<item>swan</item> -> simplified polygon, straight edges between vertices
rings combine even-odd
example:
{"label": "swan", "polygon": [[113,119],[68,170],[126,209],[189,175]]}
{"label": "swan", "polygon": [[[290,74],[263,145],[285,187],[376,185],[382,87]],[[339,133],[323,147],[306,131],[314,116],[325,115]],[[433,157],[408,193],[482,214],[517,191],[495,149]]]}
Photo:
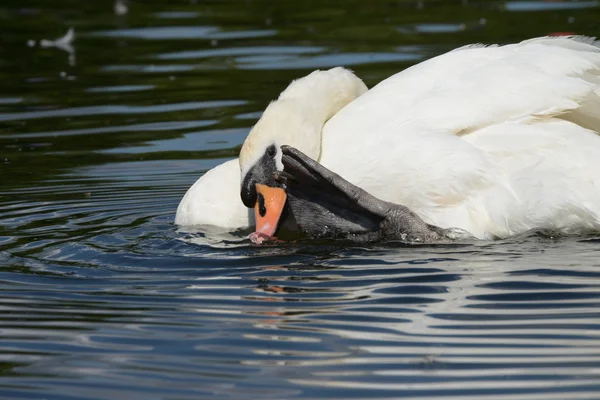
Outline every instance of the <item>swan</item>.
{"label": "swan", "polygon": [[[503,46],[469,45],[430,59],[396,74],[368,90],[362,81],[349,70],[339,67],[324,71],[316,71],[291,83],[267,108],[246,139],[240,152],[237,168],[233,160],[206,174],[188,191],[178,208],[175,223],[180,224],[230,224],[233,229],[255,225],[257,233],[267,236],[275,235],[286,201],[285,185],[275,179],[276,172],[284,170],[282,146],[289,146],[382,201],[404,206],[429,225],[465,231],[479,239],[505,238],[535,229],[549,229],[568,234],[600,230],[600,53],[600,44],[593,39],[584,37],[543,37]],[[254,218],[246,212],[254,207]]]}

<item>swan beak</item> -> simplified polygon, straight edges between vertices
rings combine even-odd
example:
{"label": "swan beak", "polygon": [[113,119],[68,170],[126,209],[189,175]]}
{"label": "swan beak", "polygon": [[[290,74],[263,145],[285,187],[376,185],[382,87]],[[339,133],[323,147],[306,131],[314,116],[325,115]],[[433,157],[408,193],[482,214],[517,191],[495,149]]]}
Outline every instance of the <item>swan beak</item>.
{"label": "swan beak", "polygon": [[285,205],[287,196],[284,189],[260,184],[256,184],[256,188],[258,197],[257,201],[254,207],[255,213],[256,229],[256,233],[263,234],[269,236],[273,236],[275,233]]}

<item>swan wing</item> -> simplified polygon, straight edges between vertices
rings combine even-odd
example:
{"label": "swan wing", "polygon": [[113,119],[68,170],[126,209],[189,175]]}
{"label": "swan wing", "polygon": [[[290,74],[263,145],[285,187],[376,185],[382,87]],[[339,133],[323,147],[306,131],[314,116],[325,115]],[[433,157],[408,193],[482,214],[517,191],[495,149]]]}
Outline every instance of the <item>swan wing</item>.
{"label": "swan wing", "polygon": [[423,128],[443,130],[460,135],[496,123],[512,120],[526,121],[560,115],[575,121],[586,120],[587,127],[600,131],[599,112],[592,113],[589,109],[600,104],[600,43],[581,37],[565,38],[544,37],[506,46],[474,47],[464,47],[425,61],[386,79],[343,109],[331,119],[326,133],[346,136],[367,131],[381,131],[382,125],[392,126],[419,125]]}
{"label": "swan wing", "polygon": [[[505,46],[470,46],[447,53],[414,66],[387,79],[348,105],[327,122],[323,130],[321,163],[352,183],[385,200],[406,205],[424,218],[443,227],[460,227],[479,237],[504,236],[514,233],[506,216],[497,212],[519,202],[521,194],[513,188],[514,180],[503,168],[497,157],[490,156],[488,148],[481,148],[476,141],[466,140],[469,136],[494,127],[509,128],[503,124],[534,125],[561,119],[581,129],[600,131],[600,49],[597,42],[587,38],[540,38]],[[527,157],[538,157],[532,149],[525,155],[521,155],[520,163],[527,163]],[[509,141],[521,140],[516,134],[503,139]]]}

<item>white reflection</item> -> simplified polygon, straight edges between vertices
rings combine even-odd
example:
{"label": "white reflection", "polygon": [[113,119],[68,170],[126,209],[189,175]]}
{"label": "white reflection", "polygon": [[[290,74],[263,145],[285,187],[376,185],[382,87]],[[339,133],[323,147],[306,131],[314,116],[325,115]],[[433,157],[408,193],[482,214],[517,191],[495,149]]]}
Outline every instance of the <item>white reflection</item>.
{"label": "white reflection", "polygon": [[592,8],[597,7],[600,3],[596,0],[590,1],[509,1],[505,3],[505,9],[509,11],[516,11],[520,12],[527,11],[539,11],[562,10],[570,10]]}

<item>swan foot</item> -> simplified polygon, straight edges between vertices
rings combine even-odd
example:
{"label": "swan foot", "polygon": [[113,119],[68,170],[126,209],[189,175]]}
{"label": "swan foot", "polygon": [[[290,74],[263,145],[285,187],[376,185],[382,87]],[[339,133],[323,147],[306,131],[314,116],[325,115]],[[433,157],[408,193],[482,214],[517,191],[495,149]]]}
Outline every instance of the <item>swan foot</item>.
{"label": "swan foot", "polygon": [[282,162],[285,170],[274,173],[275,180],[284,185],[291,211],[295,218],[299,228],[305,233],[314,238],[346,239],[363,242],[385,240],[401,240],[406,242],[423,243],[438,241],[445,241],[465,237],[468,233],[455,228],[445,229],[425,223],[421,218],[405,206],[380,200],[362,189],[352,184],[293,147],[282,146]]}

